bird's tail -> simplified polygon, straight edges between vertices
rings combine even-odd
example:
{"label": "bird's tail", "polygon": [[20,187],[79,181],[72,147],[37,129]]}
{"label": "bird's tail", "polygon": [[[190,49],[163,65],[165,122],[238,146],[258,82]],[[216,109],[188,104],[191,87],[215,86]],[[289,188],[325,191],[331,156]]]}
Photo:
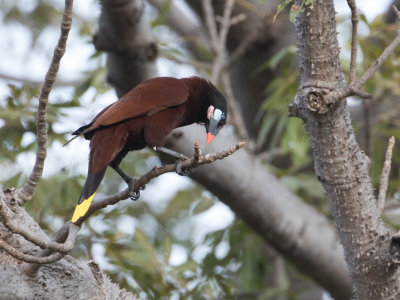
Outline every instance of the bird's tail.
{"label": "bird's tail", "polygon": [[93,173],[89,170],[87,178],[85,183],[79,200],[74,212],[73,216],[71,220],[74,223],[86,214],[95,195],[95,193],[102,180],[104,177],[106,171],[106,167],[98,173]]}
{"label": "bird's tail", "polygon": [[71,134],[75,136],[73,137],[66,142],[63,146],[64,147],[70,143],[70,142],[79,137],[83,135],[84,135],[88,128],[90,128],[91,124],[90,124],[83,126],[78,129]]}

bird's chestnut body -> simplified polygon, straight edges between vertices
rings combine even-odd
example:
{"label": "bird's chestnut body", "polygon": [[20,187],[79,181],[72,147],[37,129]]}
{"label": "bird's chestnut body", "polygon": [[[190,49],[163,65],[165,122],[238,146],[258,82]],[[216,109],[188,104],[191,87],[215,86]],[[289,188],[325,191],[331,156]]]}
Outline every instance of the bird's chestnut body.
{"label": "bird's chestnut body", "polygon": [[195,123],[201,123],[205,125],[208,134],[207,141],[208,144],[226,122],[227,110],[225,98],[210,81],[197,77],[179,79],[168,77],[158,77],[146,81],[140,84],[118,100],[104,109],[87,125],[81,127],[72,134],[81,135],[90,140],[90,149],[88,175],[80,198],[72,220],[74,222],[85,214],[104,175],[108,165],[117,168],[124,157],[129,151],[142,149],[147,146],[154,147],[160,147],[164,145],[165,137],[175,128]]}

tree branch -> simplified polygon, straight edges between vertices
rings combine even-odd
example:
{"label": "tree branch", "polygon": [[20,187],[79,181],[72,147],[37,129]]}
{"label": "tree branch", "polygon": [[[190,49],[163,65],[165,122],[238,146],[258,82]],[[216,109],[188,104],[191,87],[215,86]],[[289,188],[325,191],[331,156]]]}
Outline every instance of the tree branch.
{"label": "tree branch", "polygon": [[46,257],[38,257],[31,255],[25,254],[22,252],[13,247],[8,244],[3,240],[0,239],[0,248],[1,248],[8,252],[11,256],[24,262],[30,263],[41,264],[46,264],[53,263],[61,259],[65,254],[61,253],[58,253],[58,252]]}
{"label": "tree branch", "polygon": [[358,15],[357,8],[355,0],[347,0],[349,6],[351,10],[352,18],[351,17],[352,23],[352,32],[351,53],[350,71],[349,76],[349,84],[351,85],[355,82],[356,74],[356,70],[357,48],[357,37]]}
{"label": "tree branch", "polygon": [[61,24],[61,33],[56,47],[54,51],[53,57],[47,73],[45,79],[39,99],[39,104],[37,118],[37,133],[38,147],[36,155],[36,160],[32,171],[28,179],[19,191],[20,200],[18,201],[21,206],[27,201],[31,199],[43,172],[44,164],[47,154],[47,114],[46,109],[50,92],[51,92],[53,86],[59,69],[60,61],[66,50],[66,43],[71,26],[72,20],[72,14],[73,0],[65,0],[65,6]]}
{"label": "tree branch", "polygon": [[[241,142],[220,152],[209,154],[202,156],[200,155],[198,142],[196,142],[194,146],[194,153],[193,157],[182,161],[181,166],[182,169],[195,168],[204,164],[209,164],[217,160],[220,160],[231,155],[245,145],[245,143]],[[113,205],[121,201],[129,198],[129,192],[128,188],[119,193],[106,197],[95,202],[91,205],[85,216],[79,219],[75,224],[79,226],[88,218],[97,211],[110,205]],[[132,187],[132,191],[139,191],[141,187],[147,184],[154,178],[169,172],[175,172],[177,167],[177,163],[160,166],[162,167],[155,167],[151,170],[134,181]]]}
{"label": "tree branch", "polygon": [[377,201],[377,206],[380,212],[381,213],[382,213],[385,207],[386,192],[387,192],[389,177],[391,168],[391,164],[393,148],[395,143],[395,138],[392,136],[389,140],[389,141],[385,157],[385,161],[383,167],[382,173],[380,181],[380,186],[379,193]]}
{"label": "tree branch", "polygon": [[72,250],[76,237],[78,230],[72,228],[77,226],[72,223],[68,224],[68,235],[67,240],[64,244],[60,244],[56,242],[51,241],[49,237],[47,240],[43,240],[43,237],[39,237],[33,233],[30,233],[23,228],[19,226],[12,220],[10,216],[10,211],[6,207],[5,203],[0,199],[0,216],[5,227],[13,233],[20,235],[33,244],[43,249],[49,249],[60,252],[66,253]]}

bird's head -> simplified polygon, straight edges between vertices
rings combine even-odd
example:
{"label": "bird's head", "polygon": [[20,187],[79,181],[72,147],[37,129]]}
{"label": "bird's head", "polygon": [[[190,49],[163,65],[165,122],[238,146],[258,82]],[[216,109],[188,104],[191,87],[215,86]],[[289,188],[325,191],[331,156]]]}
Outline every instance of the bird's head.
{"label": "bird's head", "polygon": [[222,127],[226,124],[227,112],[227,106],[226,101],[223,95],[215,88],[210,98],[211,104],[207,110],[207,118],[205,122],[205,125],[207,133],[207,145],[212,141]]}

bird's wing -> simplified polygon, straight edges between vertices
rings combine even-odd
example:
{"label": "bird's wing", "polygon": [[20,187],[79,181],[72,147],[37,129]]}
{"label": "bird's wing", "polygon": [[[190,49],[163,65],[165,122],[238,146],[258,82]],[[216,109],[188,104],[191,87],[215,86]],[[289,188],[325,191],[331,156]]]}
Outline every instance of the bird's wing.
{"label": "bird's wing", "polygon": [[187,100],[189,93],[187,86],[179,79],[168,77],[160,77],[148,80],[140,84],[122,97],[116,102],[105,109],[96,116],[89,127],[86,132],[91,131],[99,127],[115,124],[125,120],[134,118],[145,115],[152,115],[164,109],[182,104]]}

